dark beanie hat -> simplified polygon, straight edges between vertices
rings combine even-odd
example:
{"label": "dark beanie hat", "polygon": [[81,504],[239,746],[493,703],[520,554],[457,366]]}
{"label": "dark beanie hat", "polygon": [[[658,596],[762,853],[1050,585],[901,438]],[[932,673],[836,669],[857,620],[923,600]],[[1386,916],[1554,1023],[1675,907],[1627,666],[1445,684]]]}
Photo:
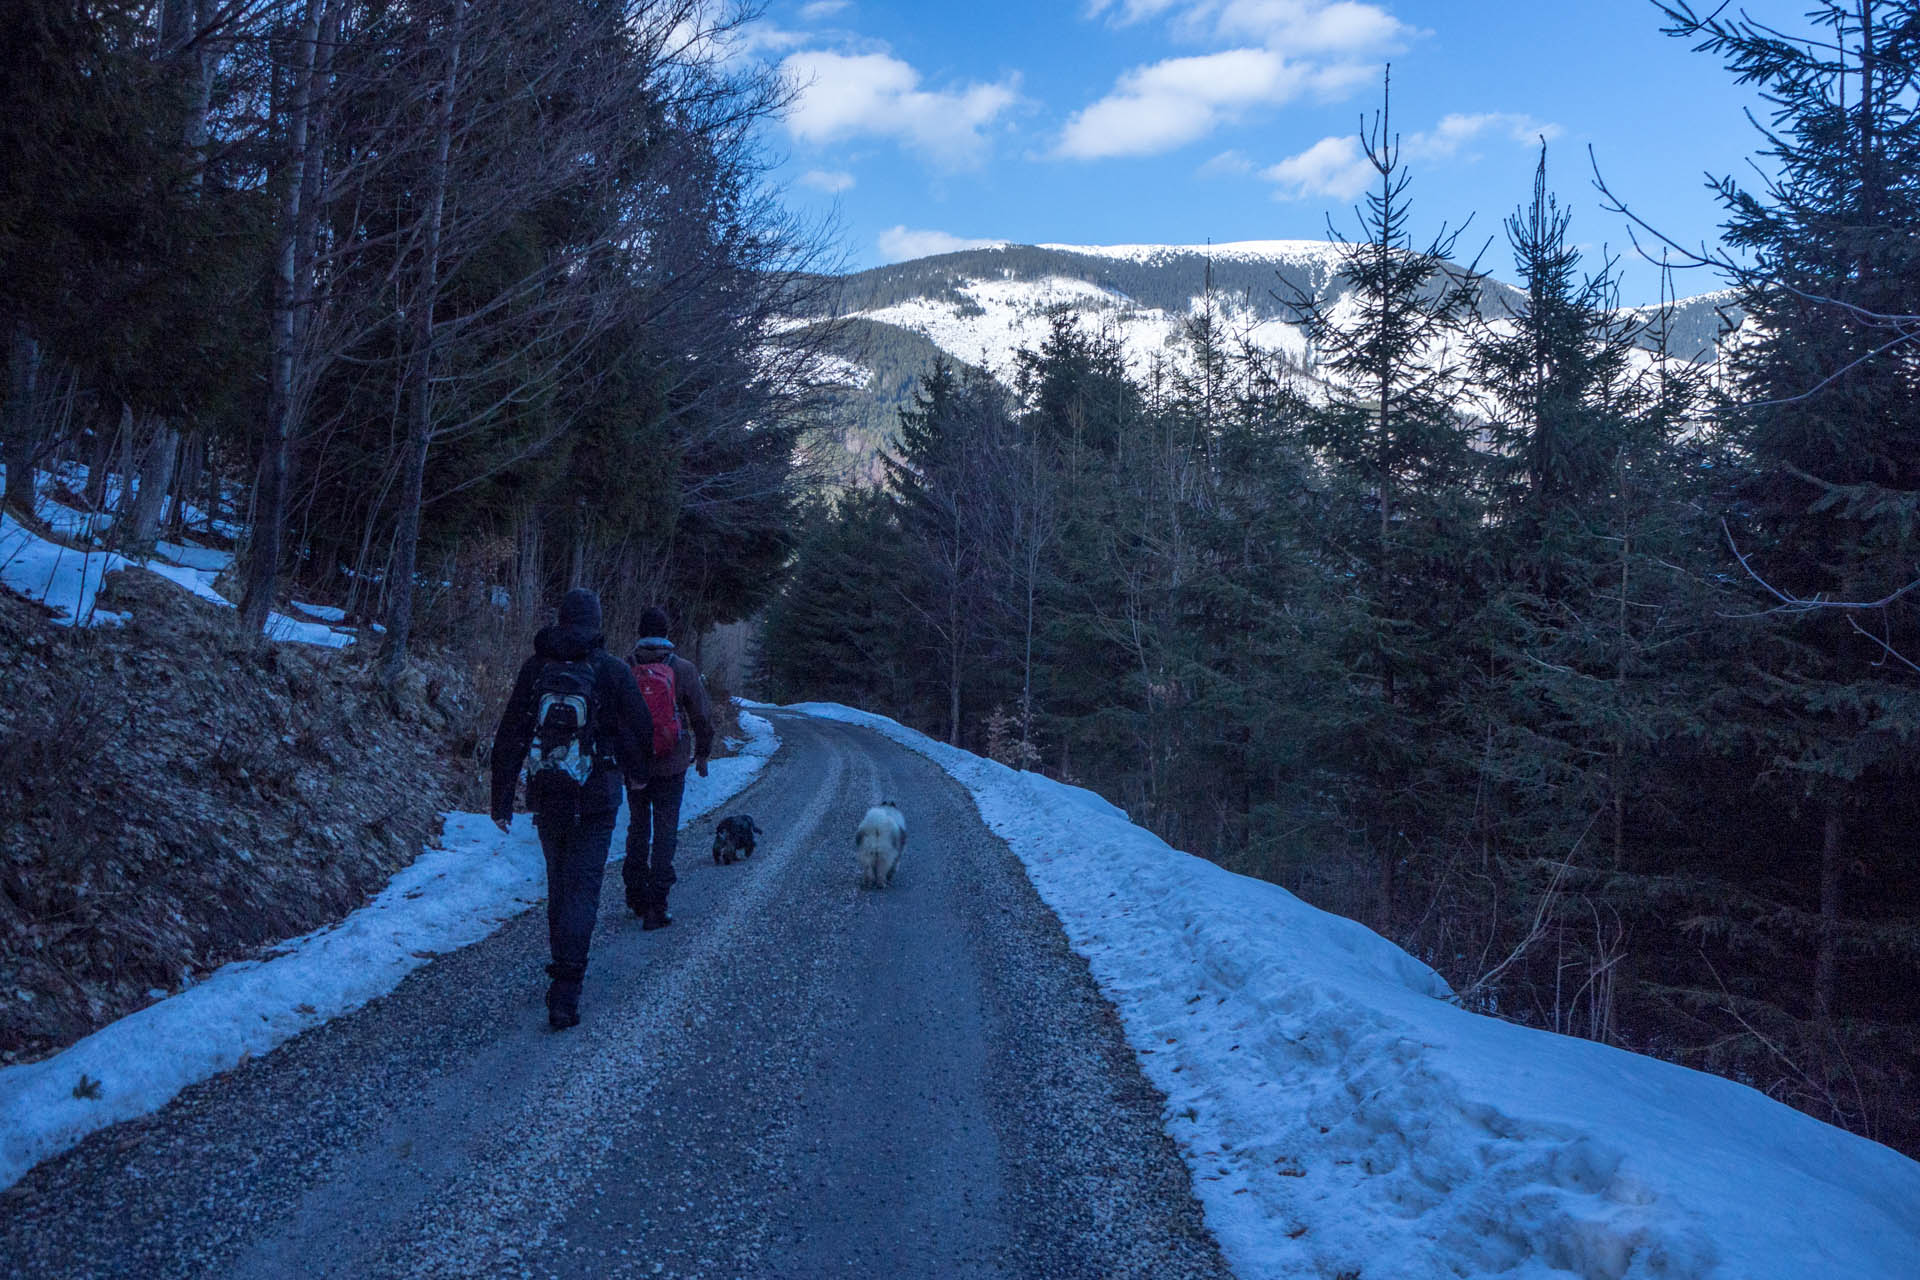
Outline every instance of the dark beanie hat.
{"label": "dark beanie hat", "polygon": [[596,593],[590,589],[576,588],[566,594],[558,608],[558,621],[560,625],[575,627],[596,632],[602,628],[602,613],[600,601]]}
{"label": "dark beanie hat", "polygon": [[668,615],[664,609],[657,605],[652,605],[643,610],[639,620],[639,628],[642,636],[666,638],[669,634],[671,623]]}

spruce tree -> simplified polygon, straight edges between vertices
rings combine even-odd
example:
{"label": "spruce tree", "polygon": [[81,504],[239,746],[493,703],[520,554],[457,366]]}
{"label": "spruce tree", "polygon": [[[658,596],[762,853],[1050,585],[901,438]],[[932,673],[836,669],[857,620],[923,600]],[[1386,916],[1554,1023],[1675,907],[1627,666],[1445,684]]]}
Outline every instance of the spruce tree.
{"label": "spruce tree", "polygon": [[991,545],[997,518],[993,485],[1008,438],[1009,409],[1003,392],[987,375],[972,371],[962,374],[941,358],[901,414],[897,451],[884,459],[888,488],[897,505],[900,530],[921,569],[911,580],[919,589],[902,593],[902,603],[917,616],[932,645],[924,656],[930,670],[938,673],[944,694],[939,723],[946,740],[957,745],[968,717],[972,670],[988,634],[989,612],[994,603],[990,579]]}
{"label": "spruce tree", "polygon": [[1496,973],[1455,974],[1476,1000],[1559,1031],[1612,1040],[1622,1034],[1619,997],[1637,954],[1645,884],[1637,852],[1660,827],[1646,812],[1661,790],[1653,760],[1663,741],[1698,731],[1699,684],[1687,675],[1685,638],[1698,606],[1685,596],[1690,525],[1679,502],[1673,437],[1682,425],[1694,380],[1657,357],[1643,371],[1636,344],[1656,340],[1658,319],[1619,310],[1611,262],[1589,275],[1570,236],[1571,215],[1548,190],[1544,144],[1529,201],[1505,222],[1523,295],[1489,320],[1475,337],[1470,365],[1489,427],[1486,581],[1479,615],[1467,630],[1476,659],[1467,699],[1481,728],[1470,839],[1477,870],[1446,909],[1475,953],[1510,958]]}
{"label": "spruce tree", "polygon": [[1765,628],[1752,649],[1739,720],[1764,795],[1786,820],[1761,866],[1785,899],[1762,927],[1786,956],[1811,958],[1778,1006],[1817,1025],[1820,1045],[1861,1044],[1886,1032],[1869,1026],[1890,993],[1894,965],[1908,988],[1920,965],[1920,931],[1915,930],[1914,747],[1920,731],[1920,373],[1920,7],[1907,0],[1827,0],[1808,14],[1817,33],[1795,39],[1741,16],[1699,13],[1688,3],[1663,4],[1673,33],[1722,58],[1739,81],[1759,86],[1768,105],[1763,151],[1774,175],[1757,191],[1721,179],[1727,239],[1745,258],[1732,266],[1747,322],[1731,352],[1724,419],[1745,464],[1727,505],[1728,572],[1749,588],[1745,602],[1726,612],[1760,615]]}
{"label": "spruce tree", "polygon": [[856,489],[843,493],[831,507],[817,503],[803,517],[803,530],[791,575],[767,609],[760,650],[761,676],[767,696],[782,702],[810,700],[838,701],[909,721],[918,718],[911,698],[917,659],[912,619],[902,617],[900,593],[916,567],[906,555],[894,503],[883,490]]}
{"label": "spruce tree", "polygon": [[1327,752],[1363,781],[1382,921],[1396,910],[1398,869],[1432,822],[1422,809],[1440,790],[1428,784],[1427,770],[1459,754],[1446,741],[1459,727],[1448,722],[1460,673],[1448,632],[1472,605],[1471,498],[1477,460],[1461,415],[1462,385],[1456,345],[1477,303],[1479,284],[1472,270],[1451,261],[1458,235],[1444,230],[1421,246],[1413,240],[1407,173],[1389,117],[1390,99],[1362,137],[1363,151],[1379,178],[1361,213],[1361,238],[1338,236],[1345,293],[1331,305],[1300,297],[1292,300],[1334,388],[1330,405],[1307,423],[1306,440],[1325,457],[1338,498],[1321,530],[1324,555],[1352,580],[1343,622],[1353,695],[1352,706],[1328,718]]}

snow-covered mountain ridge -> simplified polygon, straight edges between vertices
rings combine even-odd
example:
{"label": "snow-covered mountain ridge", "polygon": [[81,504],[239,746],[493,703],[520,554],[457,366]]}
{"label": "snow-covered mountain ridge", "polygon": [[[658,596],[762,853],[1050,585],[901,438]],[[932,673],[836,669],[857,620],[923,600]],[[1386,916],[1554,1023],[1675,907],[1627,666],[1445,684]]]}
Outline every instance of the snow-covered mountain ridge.
{"label": "snow-covered mountain ridge", "polygon": [[[871,451],[892,434],[899,409],[936,353],[1008,377],[1018,351],[1039,347],[1058,312],[1072,313],[1086,329],[1108,332],[1119,342],[1136,373],[1175,356],[1186,321],[1209,304],[1228,338],[1285,355],[1313,375],[1312,356],[1292,303],[1305,299],[1337,304],[1347,285],[1341,273],[1342,246],[1329,241],[1259,240],[1207,245],[999,245],[925,257],[850,274],[840,279],[833,313],[849,321],[846,344],[833,376],[844,388],[839,447],[853,460],[850,471],[870,472]],[[1673,303],[1669,354],[1688,360],[1708,360],[1721,331],[1741,318],[1729,291],[1716,291]],[[1481,295],[1482,314],[1498,319],[1522,296],[1512,285],[1487,277]],[[1629,308],[1633,315],[1647,319],[1653,308]]]}
{"label": "snow-covered mountain ridge", "polygon": [[[1325,241],[1273,240],[1201,245],[1004,245],[921,258],[846,276],[840,292],[840,313],[923,335],[956,359],[1001,371],[1032,334],[1044,331],[1048,316],[1062,307],[1114,331],[1131,357],[1144,359],[1164,350],[1181,325],[1210,299],[1232,333],[1245,333],[1269,349],[1305,351],[1294,301],[1332,302],[1346,290],[1340,268],[1344,246]],[[1704,359],[1724,324],[1737,318],[1729,292],[1719,291],[1675,302],[1670,353],[1688,359]],[[1482,313],[1496,317],[1521,296],[1516,288],[1489,276],[1483,291]],[[1653,308],[1631,308],[1634,315],[1649,315]]]}

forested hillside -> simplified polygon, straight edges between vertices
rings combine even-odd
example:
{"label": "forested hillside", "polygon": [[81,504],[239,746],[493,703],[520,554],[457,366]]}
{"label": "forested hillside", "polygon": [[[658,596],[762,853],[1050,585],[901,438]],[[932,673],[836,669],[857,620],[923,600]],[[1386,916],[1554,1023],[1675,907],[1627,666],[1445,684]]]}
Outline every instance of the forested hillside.
{"label": "forested hillside", "polygon": [[[565,588],[586,583],[604,595],[611,646],[632,640],[642,606],[667,600],[691,649],[710,625],[749,617],[770,596],[789,556],[803,477],[795,446],[822,408],[837,325],[786,332],[780,322],[823,288],[818,247],[765,192],[762,131],[792,94],[767,68],[726,56],[742,12],[696,0],[429,0],[17,0],[0,20],[0,339],[8,351],[1,442],[0,572],[31,599],[8,598],[0,659],[0,1056],[38,1056],[263,946],[340,919],[433,841],[440,815],[475,784],[512,671]],[[349,652],[281,652],[270,640],[315,634]]]}
{"label": "forested hillside", "polygon": [[939,348],[917,332],[857,317],[831,321],[837,333],[831,351],[842,362],[843,380],[828,393],[823,428],[806,437],[801,452],[810,461],[812,475],[830,488],[877,483],[883,474],[880,458],[893,442],[902,410],[910,405],[919,378],[942,354]]}
{"label": "forested hillside", "polygon": [[1370,138],[1380,175],[1342,259],[1344,305],[1308,301],[1299,314],[1335,394],[1312,387],[1279,355],[1233,341],[1205,306],[1184,329],[1182,359],[1141,372],[1112,337],[1061,312],[1003,382],[936,360],[903,413],[884,483],[812,510],[792,577],[769,611],[763,658],[770,697],[834,699],[888,714],[998,759],[1095,786],[1170,841],[1369,923],[1442,971],[1472,1008],[1715,1070],[1907,1151],[1920,1151],[1920,797],[1912,777],[1920,682],[1920,440],[1915,315],[1920,313],[1920,10],[1870,1],[1820,7],[1838,46],[1792,44],[1733,16],[1671,11],[1673,30],[1771,94],[1780,111],[1769,185],[1724,184],[1732,301],[1750,320],[1717,367],[1638,353],[1677,349],[1668,313],[1618,311],[1607,264],[1583,260],[1542,158],[1530,197],[1520,172],[1505,229],[1523,292],[1506,323],[1488,324],[1450,242],[1416,243],[1407,230],[1410,191],[1386,120]]}
{"label": "forested hillside", "polygon": [[242,614],[253,631],[293,588],[383,626],[386,678],[396,679],[415,643],[525,628],[539,605],[573,580],[599,584],[619,620],[653,597],[674,599],[688,630],[749,615],[767,597],[789,552],[789,514],[800,488],[792,448],[818,408],[818,355],[832,327],[782,335],[774,324],[821,289],[816,246],[765,193],[757,132],[792,92],[768,70],[725,56],[739,12],[690,0],[374,3],[363,0],[24,0],[10,8],[0,58],[0,322],[9,351],[5,423],[6,511],[32,525],[36,477],[70,463],[90,477],[82,505],[106,505],[109,474],[130,475],[113,541],[134,550],[169,525],[240,540]]}
{"label": "forested hillside", "polygon": [[[1319,358],[1303,325],[1303,307],[1334,308],[1351,296],[1351,280],[1341,268],[1338,246],[1325,241],[1257,241],[1199,246],[1121,245],[1117,246],[1007,245],[937,255],[850,274],[814,297],[815,308],[833,307],[846,335],[837,349],[847,378],[834,394],[836,433],[822,436],[816,456],[830,478],[878,477],[880,449],[894,447],[898,415],[914,378],[928,369],[933,353],[1010,379],[1018,350],[1039,345],[1054,312],[1069,311],[1087,328],[1116,337],[1132,373],[1147,378],[1155,364],[1179,359],[1182,326],[1198,310],[1210,312],[1219,341],[1230,346],[1249,344],[1288,356],[1302,373],[1318,374]],[[1714,359],[1716,341],[1739,326],[1744,316],[1733,291],[1717,290],[1650,308],[1630,309],[1632,341],[1641,351],[1703,363]],[[1473,278],[1471,308],[1481,320],[1499,324],[1524,300],[1524,293],[1494,276],[1481,260],[1477,269],[1450,264]],[[1659,324],[1644,323],[1660,310]]]}

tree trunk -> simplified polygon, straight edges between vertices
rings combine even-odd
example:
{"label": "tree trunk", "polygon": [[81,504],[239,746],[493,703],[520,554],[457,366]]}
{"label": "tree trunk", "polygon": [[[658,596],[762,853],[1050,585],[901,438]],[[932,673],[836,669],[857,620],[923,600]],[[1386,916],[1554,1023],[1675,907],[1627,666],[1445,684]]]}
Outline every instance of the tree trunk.
{"label": "tree trunk", "polygon": [[246,586],[240,608],[241,626],[256,634],[265,627],[277,589],[284,548],[290,457],[297,393],[296,313],[300,296],[295,281],[304,264],[300,261],[302,202],[305,195],[314,71],[319,34],[321,0],[305,0],[289,113],[289,166],[282,195],[281,223],[275,264],[270,339],[269,384],[263,450],[256,481]]}
{"label": "tree trunk", "polygon": [[1385,832],[1380,855],[1379,872],[1379,891],[1381,903],[1382,931],[1389,929],[1393,919],[1396,894],[1396,857],[1394,849],[1394,834],[1390,829]]}
{"label": "tree trunk", "polygon": [[140,462],[138,491],[132,509],[125,544],[143,550],[149,547],[156,536],[166,494],[171,486],[179,447],[179,434],[163,421],[157,424]]}
{"label": "tree trunk", "polygon": [[[1616,714],[1625,721],[1627,655],[1630,636],[1628,608],[1631,560],[1631,539],[1625,526],[1625,492],[1624,466],[1616,459],[1616,487],[1622,497],[1623,519],[1620,571],[1620,600],[1618,612],[1616,668],[1614,677]],[[1612,865],[1616,871],[1625,865],[1624,844],[1626,804],[1626,735],[1623,727],[1615,732],[1610,788],[1612,804]]]}
{"label": "tree trunk", "polygon": [[516,621],[522,624],[536,616],[542,595],[542,528],[537,510],[523,506],[517,538],[517,560],[513,590],[513,605]]}
{"label": "tree trunk", "polygon": [[424,234],[410,321],[412,352],[407,371],[408,435],[404,489],[393,567],[389,577],[388,629],[381,661],[381,680],[391,687],[405,670],[413,620],[413,599],[425,471],[433,426],[432,385],[434,314],[439,288],[439,258],[449,171],[455,97],[457,93],[467,8],[466,0],[453,0],[445,72],[436,115],[435,151],[429,178]]}
{"label": "tree trunk", "polygon": [[949,720],[948,743],[957,747],[960,742],[960,715],[962,676],[962,646],[960,640],[960,611],[956,592],[950,603],[949,618],[949,670],[948,679],[949,691],[948,710]]}
{"label": "tree trunk", "polygon": [[1844,828],[1840,797],[1835,795],[1828,799],[1824,816],[1820,874],[1820,915],[1815,980],[1815,1003],[1820,1019],[1825,1022],[1834,1016],[1837,982],[1837,951],[1841,893],[1841,853]]}
{"label": "tree trunk", "polygon": [[89,511],[97,513],[104,509],[106,496],[106,479],[116,445],[116,436],[96,417],[83,497]]}
{"label": "tree trunk", "polygon": [[585,499],[576,499],[576,506],[571,559],[568,583],[570,589],[584,586],[587,567],[588,515]]}
{"label": "tree trunk", "polygon": [[110,504],[114,517],[114,527],[116,534],[124,531],[125,523],[131,515],[136,473],[135,450],[136,421],[131,405],[122,401],[120,427],[116,437],[118,489],[110,494]]}
{"label": "tree trunk", "polygon": [[[188,92],[182,128],[182,141],[189,152],[200,152],[207,143],[207,119],[210,102],[214,63],[206,37],[216,24],[216,0],[165,0],[161,6],[158,55],[166,59],[179,58],[184,68]],[[200,186],[204,156],[196,156],[190,180],[195,187]]]}
{"label": "tree trunk", "polygon": [[38,344],[31,338],[24,322],[16,322],[9,337],[8,392],[6,403],[5,444],[6,483],[0,506],[31,515],[34,506],[36,461],[40,446],[39,433],[34,413],[39,363]]}
{"label": "tree trunk", "polygon": [[198,487],[198,479],[205,465],[205,437],[203,432],[195,431],[188,434],[181,447],[179,465],[172,482],[172,502],[168,510],[165,526],[170,536],[176,539],[184,536],[187,527],[186,512],[191,496]]}
{"label": "tree trunk", "polygon": [[216,453],[214,441],[209,436],[205,447],[206,460],[202,479],[206,487],[203,495],[205,520],[204,531],[210,538],[218,534],[216,526],[220,519],[222,494],[220,461]]}
{"label": "tree trunk", "polygon": [[[425,471],[430,435],[418,420],[431,415],[428,374],[421,370],[410,370],[409,377],[416,403],[409,407],[410,424],[402,490],[402,503],[387,580],[387,630],[381,658],[380,679],[391,687],[405,671],[414,615],[414,592]],[[424,349],[417,353],[412,364],[426,366],[429,357]]]}

